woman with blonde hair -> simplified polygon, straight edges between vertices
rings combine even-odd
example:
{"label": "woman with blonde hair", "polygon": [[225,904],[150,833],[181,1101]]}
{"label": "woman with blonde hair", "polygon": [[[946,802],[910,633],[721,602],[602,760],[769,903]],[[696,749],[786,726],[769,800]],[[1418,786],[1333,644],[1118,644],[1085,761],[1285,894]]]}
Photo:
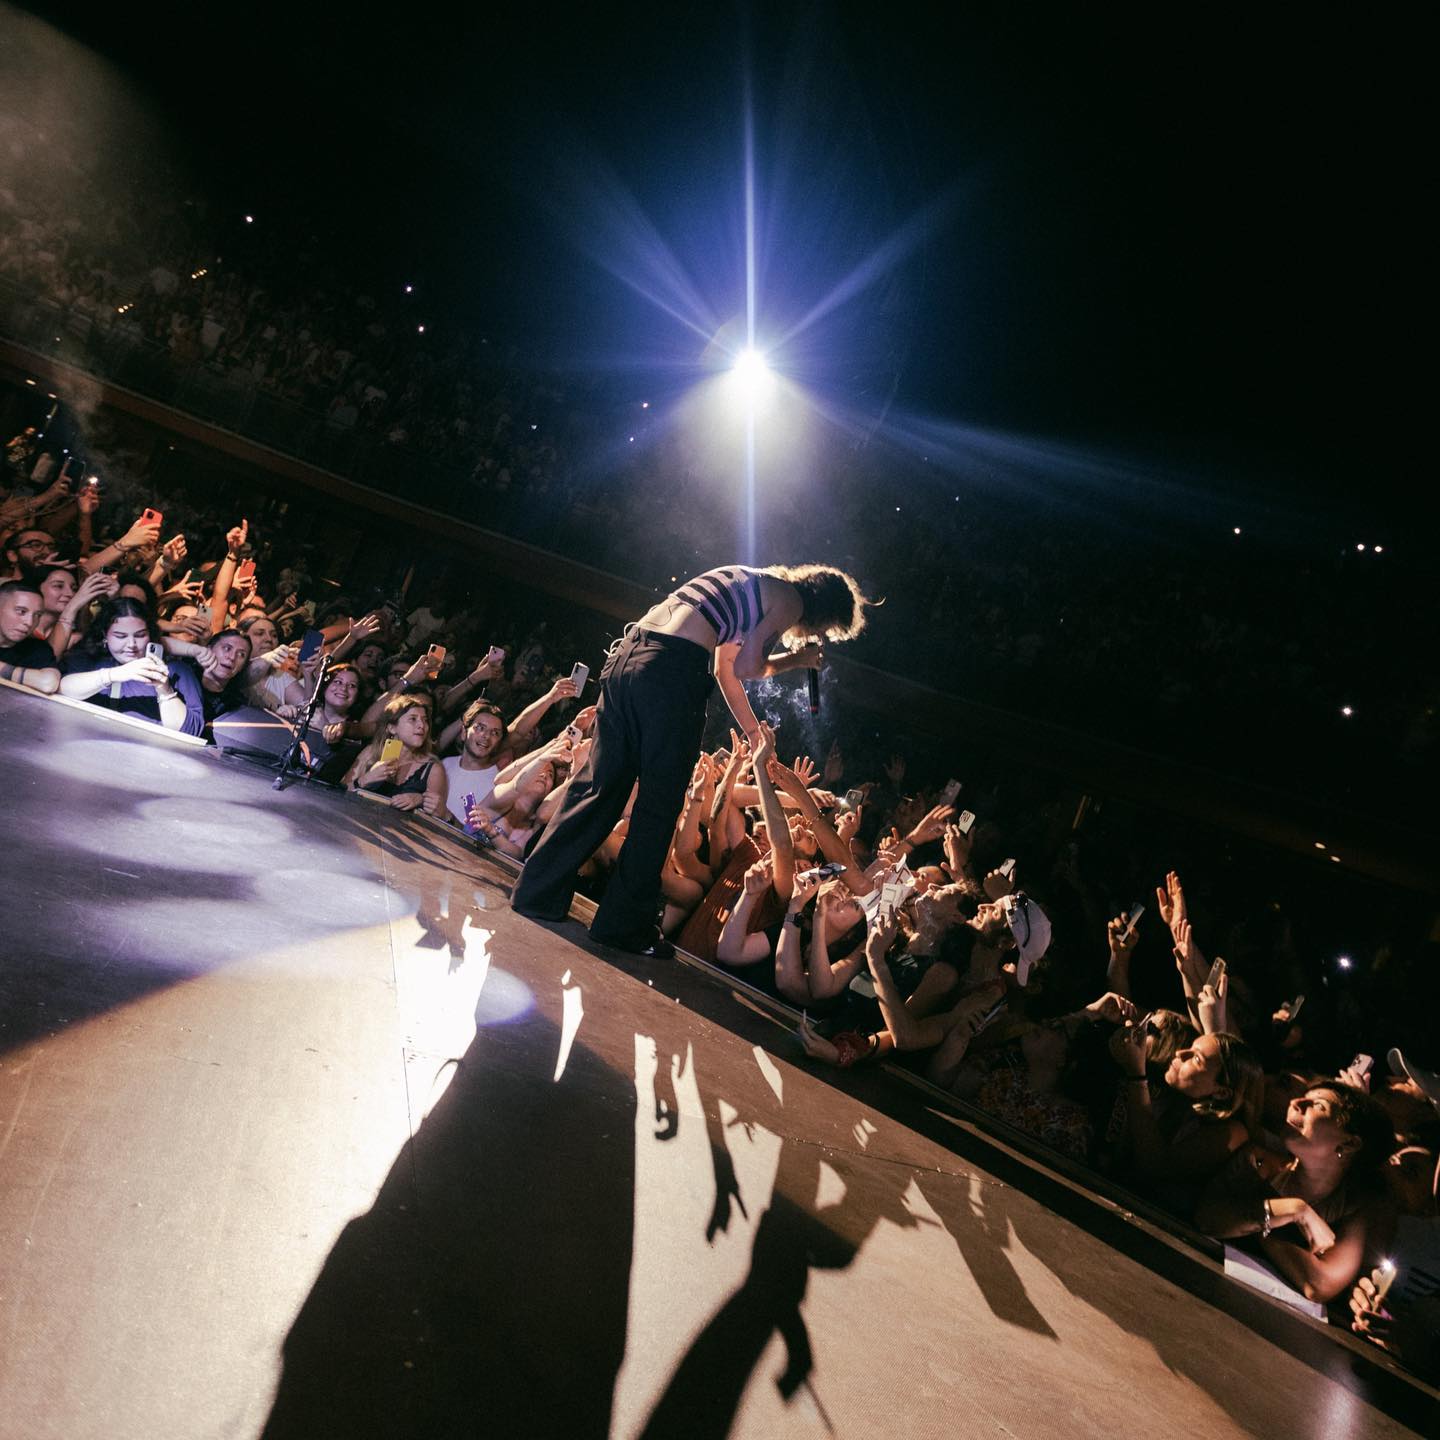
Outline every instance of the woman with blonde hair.
{"label": "woman with blonde hair", "polygon": [[375,736],[356,759],[346,777],[346,783],[353,788],[389,798],[392,807],[410,812],[420,809],[434,816],[444,812],[447,789],[447,776],[431,744],[430,697],[412,693],[397,695],[387,702]]}
{"label": "woman with blonde hair", "polygon": [[666,956],[674,951],[657,929],[662,869],[700,745],[712,679],[718,686],[753,750],[759,743],[761,729],[746,697],[743,682],[822,664],[821,642],[851,639],[864,629],[869,601],[853,577],[831,566],[813,565],[764,569],[735,565],[715,568],[685,582],[633,624],[611,648],[601,677],[593,750],[526,864],[511,901],[516,911],[536,919],[565,920],[579,870],[611,832],[638,781],[628,833],[590,929],[594,940],[637,953]]}
{"label": "woman with blonde hair", "polygon": [[1158,1185],[1198,1186],[1220,1169],[1233,1153],[1258,1135],[1264,1073],[1257,1057],[1244,1041],[1231,1033],[1202,1034],[1174,1053],[1163,1075],[1164,1089],[1157,1107],[1147,1074],[1148,1036],[1144,1026],[1119,1031],[1112,1037],[1111,1052],[1124,1076],[1128,1136],[1133,1149],[1132,1172],[1137,1179]]}

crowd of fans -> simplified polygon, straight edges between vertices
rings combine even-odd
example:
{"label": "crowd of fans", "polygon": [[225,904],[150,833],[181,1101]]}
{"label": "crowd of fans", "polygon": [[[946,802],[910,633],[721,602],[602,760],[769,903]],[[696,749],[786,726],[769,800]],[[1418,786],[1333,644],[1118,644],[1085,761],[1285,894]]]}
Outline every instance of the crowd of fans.
{"label": "crowd of fans", "polygon": [[[802,1011],[801,1041],[816,1064],[846,1067],[890,1057],[1064,1155],[1145,1194],[1210,1235],[1250,1246],[1294,1287],[1425,1373],[1435,1372],[1440,1176],[1440,1078],[1422,1066],[1433,1029],[1395,1019],[1422,996],[1426,953],[1356,952],[1344,977],[1272,897],[1247,909],[1226,901],[1206,874],[1189,890],[1118,821],[1080,823],[1060,798],[1013,776],[944,776],[954,757],[903,758],[839,728],[816,751],[783,764],[775,732],[788,733],[782,708],[753,754],[734,733],[712,735],[698,758],[664,873],[664,930],[686,950],[769,990]],[[441,580],[326,596],[304,550],[287,538],[284,508],[258,503],[256,525],[177,493],[137,502],[121,483],[97,484],[61,455],[44,456],[40,437],[20,432],[7,447],[9,482],[0,496],[0,678],[227,745],[238,717],[308,721],[302,763],[324,778],[451,826],[477,844],[522,861],[587,755],[593,715],[571,666],[600,658],[601,629],[581,616],[563,636],[504,611],[484,589]],[[583,886],[597,894],[625,836],[625,819],[585,868]]]}
{"label": "crowd of fans", "polygon": [[[1434,954],[1373,928],[1338,959],[1334,913],[1243,884],[1213,857],[1177,876],[1175,847],[1115,813],[1082,816],[1048,783],[905,748],[900,734],[858,733],[842,716],[820,744],[808,730],[784,753],[769,725],[754,755],[735,735],[712,734],[697,762],[664,875],[665,929],[681,946],[801,1008],[803,1045],[816,1064],[846,1067],[887,1057],[1217,1236],[1251,1247],[1296,1289],[1427,1375],[1440,1368],[1440,1080],[1433,1072]],[[150,483],[144,458],[89,415],[85,466],[36,421],[9,440],[0,497],[0,679],[228,745],[251,717],[306,723],[302,761],[316,776],[452,826],[479,845],[522,861],[587,755],[592,715],[570,666],[600,660],[601,622],[575,613],[544,624],[521,603],[436,569],[417,587],[393,569],[344,588],[326,577],[327,544],[306,543],[285,503],[258,500],[246,516]],[[968,476],[873,444],[827,455],[824,488],[778,485],[758,499],[767,532],[793,533],[885,594],[896,625],[875,625],[857,654],[980,700],[1351,801],[1406,793],[1376,779],[1434,756],[1435,676],[1414,662],[1423,603],[1393,624],[1404,557],[1368,537],[1260,539],[1214,514],[1202,541],[1192,513],[1173,530],[995,480],[993,463]],[[443,496],[452,513],[649,583],[731,560],[733,497],[706,483],[646,402],[537,365],[511,345],[420,302],[402,276],[367,286],[331,264],[321,228],[216,215],[165,182],[107,205],[76,205],[94,181],[82,149],[27,132],[25,173],[0,189],[0,312],[5,330],[95,372],[175,395],[175,377],[194,377],[187,402],[245,429],[260,403],[308,416],[342,469],[351,439],[400,475],[417,462],[463,480]],[[598,893],[624,839],[625,820],[587,865],[583,885]]]}
{"label": "crowd of fans", "polygon": [[[1415,663],[1414,624],[1431,625],[1423,578],[1401,537],[1332,534],[1304,521],[1237,526],[1219,501],[1209,511],[1155,506],[1149,483],[1039,481],[990,454],[947,465],[885,444],[885,430],[859,448],[837,435],[806,462],[824,483],[781,475],[757,496],[760,525],[771,534],[803,526],[811,548],[849,569],[908,619],[913,643],[863,636],[855,652],[949,691],[1366,810],[1384,809],[1435,752],[1437,695],[1434,672]],[[683,436],[638,394],[617,396],[597,379],[543,364],[397,277],[368,285],[339,268],[323,224],[302,217],[219,215],[170,178],[126,202],[78,210],[73,197],[94,182],[83,155],[66,150],[57,135],[29,136],[24,182],[0,193],[0,287],[4,328],[81,366],[193,407],[283,449],[290,444],[343,471],[362,464],[366,484],[397,486],[427,503],[648,584],[729,561],[733,493],[695,471]],[[945,646],[924,644],[923,625],[951,621]],[[308,418],[309,428],[273,424],[276,406]]]}

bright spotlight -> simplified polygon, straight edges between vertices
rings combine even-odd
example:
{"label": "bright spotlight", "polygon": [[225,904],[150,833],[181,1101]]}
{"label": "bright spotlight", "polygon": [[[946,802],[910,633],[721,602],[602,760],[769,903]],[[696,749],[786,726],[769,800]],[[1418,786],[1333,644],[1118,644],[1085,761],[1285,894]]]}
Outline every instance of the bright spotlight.
{"label": "bright spotlight", "polygon": [[736,384],[743,399],[752,404],[764,398],[774,386],[774,377],[762,353],[753,347],[746,347],[737,356],[732,371]]}

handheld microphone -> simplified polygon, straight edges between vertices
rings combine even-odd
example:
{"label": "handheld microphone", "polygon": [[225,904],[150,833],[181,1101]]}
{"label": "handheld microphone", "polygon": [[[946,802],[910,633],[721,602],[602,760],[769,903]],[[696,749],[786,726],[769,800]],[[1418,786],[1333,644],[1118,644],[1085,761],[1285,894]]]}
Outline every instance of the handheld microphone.
{"label": "handheld microphone", "polygon": [[818,715],[820,708],[819,670],[812,668],[807,670],[809,706],[810,715]]}

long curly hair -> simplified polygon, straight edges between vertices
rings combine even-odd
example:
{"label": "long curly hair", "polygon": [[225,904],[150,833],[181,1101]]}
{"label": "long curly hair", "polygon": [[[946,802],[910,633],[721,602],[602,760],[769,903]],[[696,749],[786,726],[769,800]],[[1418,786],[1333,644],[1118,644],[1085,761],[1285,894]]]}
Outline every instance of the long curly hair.
{"label": "long curly hair", "polygon": [[800,594],[803,606],[801,620],[791,629],[810,635],[817,635],[830,642],[839,642],[853,639],[863,631],[867,622],[867,610],[884,602],[866,597],[856,578],[837,568],[816,563],[796,566],[768,566],[763,573],[791,584]]}

